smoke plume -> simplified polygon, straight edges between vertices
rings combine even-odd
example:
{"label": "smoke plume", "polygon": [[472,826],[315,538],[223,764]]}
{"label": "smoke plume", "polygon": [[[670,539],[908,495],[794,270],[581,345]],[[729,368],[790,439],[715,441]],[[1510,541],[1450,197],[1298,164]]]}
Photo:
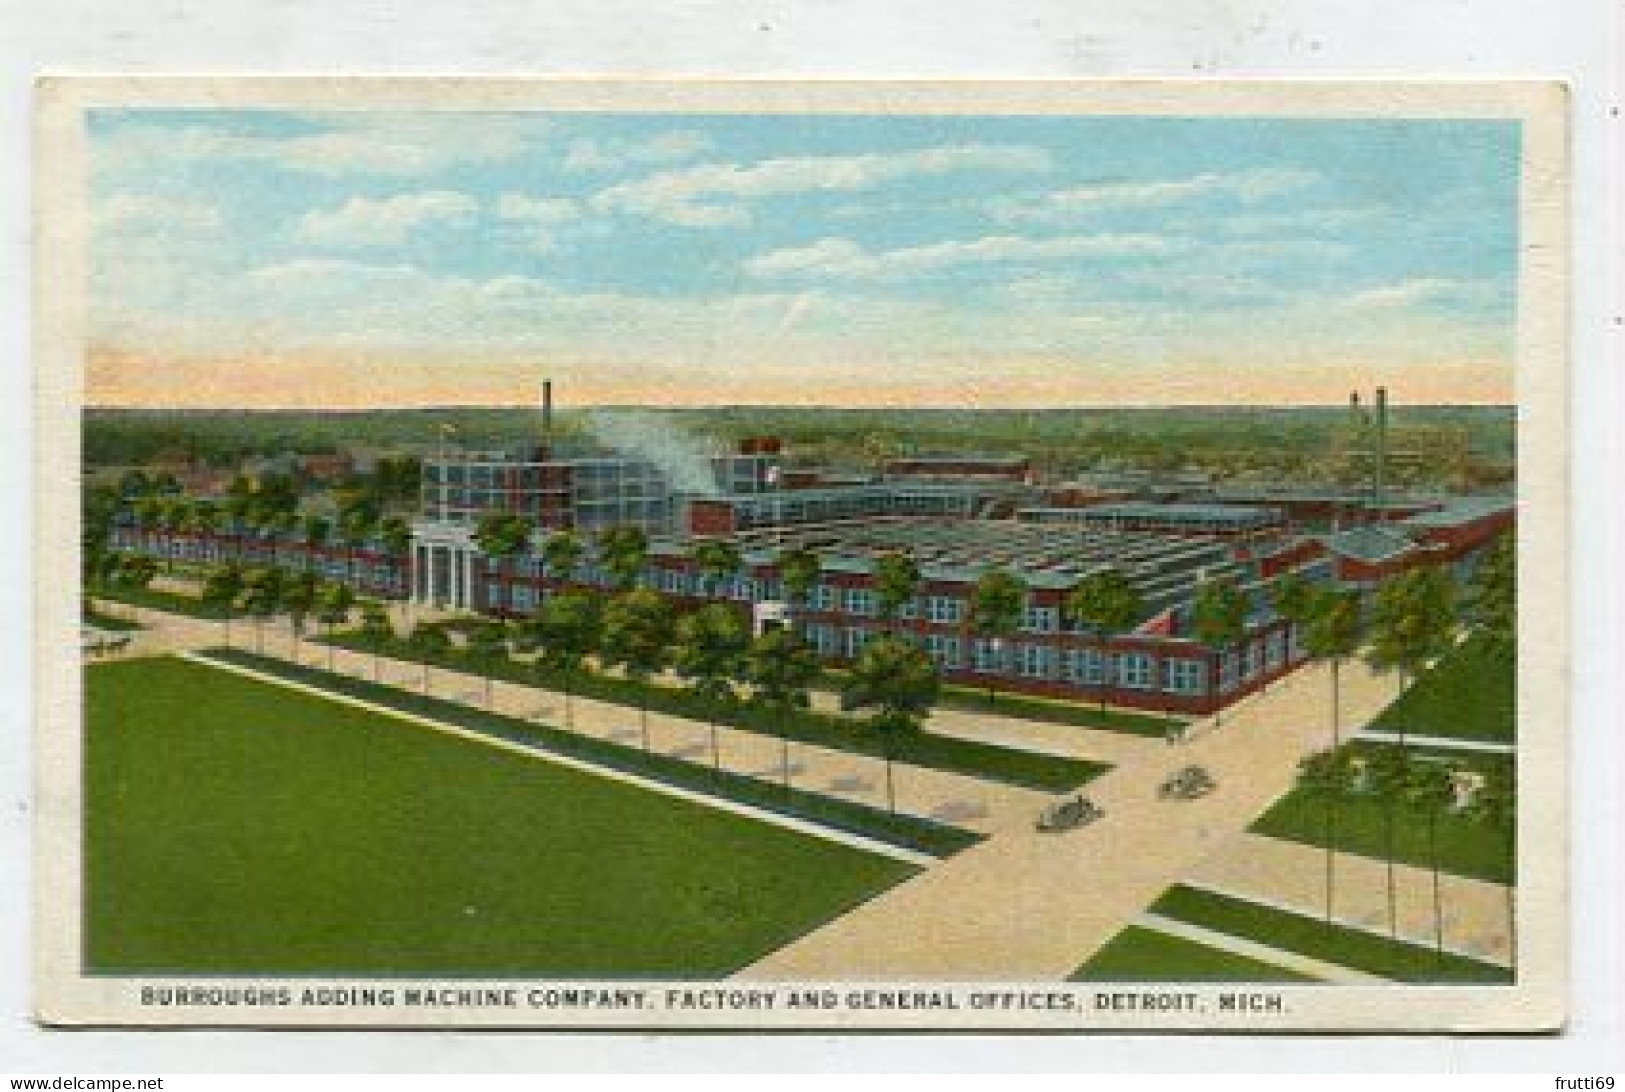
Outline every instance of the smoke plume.
{"label": "smoke plume", "polygon": [[718,452],[705,442],[675,426],[669,421],[655,413],[625,410],[600,410],[587,414],[585,420],[588,431],[598,443],[626,457],[645,460],[658,466],[674,491],[710,495],[719,492],[711,458]]}

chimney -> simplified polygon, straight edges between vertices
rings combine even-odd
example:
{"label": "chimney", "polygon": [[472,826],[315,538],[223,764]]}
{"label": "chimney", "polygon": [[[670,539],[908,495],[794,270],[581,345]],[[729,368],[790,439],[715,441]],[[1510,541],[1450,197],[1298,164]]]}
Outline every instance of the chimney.
{"label": "chimney", "polygon": [[553,411],[552,384],[551,379],[544,379],[542,386],[542,405],[541,409],[543,442],[550,444],[552,439]]}

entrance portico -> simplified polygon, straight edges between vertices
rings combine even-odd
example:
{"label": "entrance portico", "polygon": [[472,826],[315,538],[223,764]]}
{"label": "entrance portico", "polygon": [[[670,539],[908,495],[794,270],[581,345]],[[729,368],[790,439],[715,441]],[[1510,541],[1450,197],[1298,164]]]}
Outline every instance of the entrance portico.
{"label": "entrance portico", "polygon": [[476,559],[480,553],[467,527],[437,523],[418,523],[413,525],[411,599],[414,604],[457,610],[473,610],[475,601]]}

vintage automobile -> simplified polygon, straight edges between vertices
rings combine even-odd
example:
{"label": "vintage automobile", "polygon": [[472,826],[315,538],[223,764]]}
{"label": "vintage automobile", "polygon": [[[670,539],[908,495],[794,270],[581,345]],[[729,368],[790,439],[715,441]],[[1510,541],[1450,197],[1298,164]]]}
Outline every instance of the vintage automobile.
{"label": "vintage automobile", "polygon": [[1159,799],[1192,800],[1206,795],[1216,789],[1216,784],[1209,773],[1203,767],[1192,765],[1183,768],[1170,776],[1160,786],[1158,792]]}
{"label": "vintage automobile", "polygon": [[1086,797],[1080,795],[1074,798],[1052,804],[1043,809],[1037,821],[1036,829],[1041,832],[1060,832],[1084,826],[1104,816],[1104,810]]}

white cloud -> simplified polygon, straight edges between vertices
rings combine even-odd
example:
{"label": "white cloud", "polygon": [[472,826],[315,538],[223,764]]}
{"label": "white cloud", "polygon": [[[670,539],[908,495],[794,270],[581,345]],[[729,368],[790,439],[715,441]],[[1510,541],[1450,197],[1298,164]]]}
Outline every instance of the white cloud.
{"label": "white cloud", "polygon": [[562,164],[566,170],[580,172],[609,170],[637,164],[669,164],[692,158],[708,151],[713,147],[711,140],[702,133],[690,131],[673,131],[642,140],[585,138],[574,141],[568,147]]}
{"label": "white cloud", "polygon": [[298,222],[297,235],[302,241],[323,246],[350,248],[399,245],[415,232],[424,227],[465,223],[478,211],[478,204],[471,196],[453,191],[432,191],[394,195],[384,198],[353,197],[335,209],[308,211]]}
{"label": "white cloud", "polygon": [[813,192],[845,192],[861,190],[914,177],[965,171],[1042,171],[1050,166],[1050,157],[1043,150],[1026,146],[960,145],[886,154],[793,157],[764,160],[749,165],[707,164],[661,172],[646,178],[610,186],[590,199],[595,210],[643,216],[682,226],[699,227],[735,226],[750,222],[750,213],[741,200]]}
{"label": "white cloud", "polygon": [[1154,257],[1177,252],[1179,245],[1157,236],[1103,234],[1037,238],[1007,235],[958,240],[873,252],[848,239],[827,238],[806,246],[779,249],[746,260],[745,270],[757,277],[829,277],[869,279],[914,275],[967,264],[1038,262],[1069,259]]}
{"label": "white cloud", "polygon": [[97,237],[155,232],[171,235],[177,232],[188,234],[212,233],[222,226],[223,221],[218,209],[203,202],[136,193],[116,193],[97,200],[92,204],[91,229]]}
{"label": "white cloud", "polygon": [[99,175],[112,177],[143,171],[173,172],[176,165],[216,160],[254,163],[301,173],[335,176],[351,173],[408,176],[430,173],[461,163],[501,162],[513,159],[535,144],[546,123],[528,116],[483,114],[459,116],[453,125],[434,113],[411,115],[356,111],[301,115],[312,129],[292,134],[244,133],[217,126],[186,126],[132,125],[93,140],[90,149],[92,168]]}
{"label": "white cloud", "polygon": [[553,197],[534,197],[518,193],[506,193],[499,198],[496,207],[498,217],[505,220],[549,226],[571,222],[581,216],[580,205],[574,199]]}
{"label": "white cloud", "polygon": [[1251,204],[1308,187],[1321,178],[1314,172],[1293,169],[1267,168],[1231,173],[1209,172],[1181,179],[1098,183],[1019,198],[1000,198],[989,207],[995,218],[1005,222],[1060,223],[1102,212],[1130,209],[1163,207],[1216,196]]}
{"label": "white cloud", "polygon": [[1347,298],[1348,306],[1358,309],[1374,309],[1405,308],[1435,304],[1475,304],[1488,302],[1505,293],[1504,286],[1489,280],[1465,280],[1431,277],[1418,277],[1359,291]]}

